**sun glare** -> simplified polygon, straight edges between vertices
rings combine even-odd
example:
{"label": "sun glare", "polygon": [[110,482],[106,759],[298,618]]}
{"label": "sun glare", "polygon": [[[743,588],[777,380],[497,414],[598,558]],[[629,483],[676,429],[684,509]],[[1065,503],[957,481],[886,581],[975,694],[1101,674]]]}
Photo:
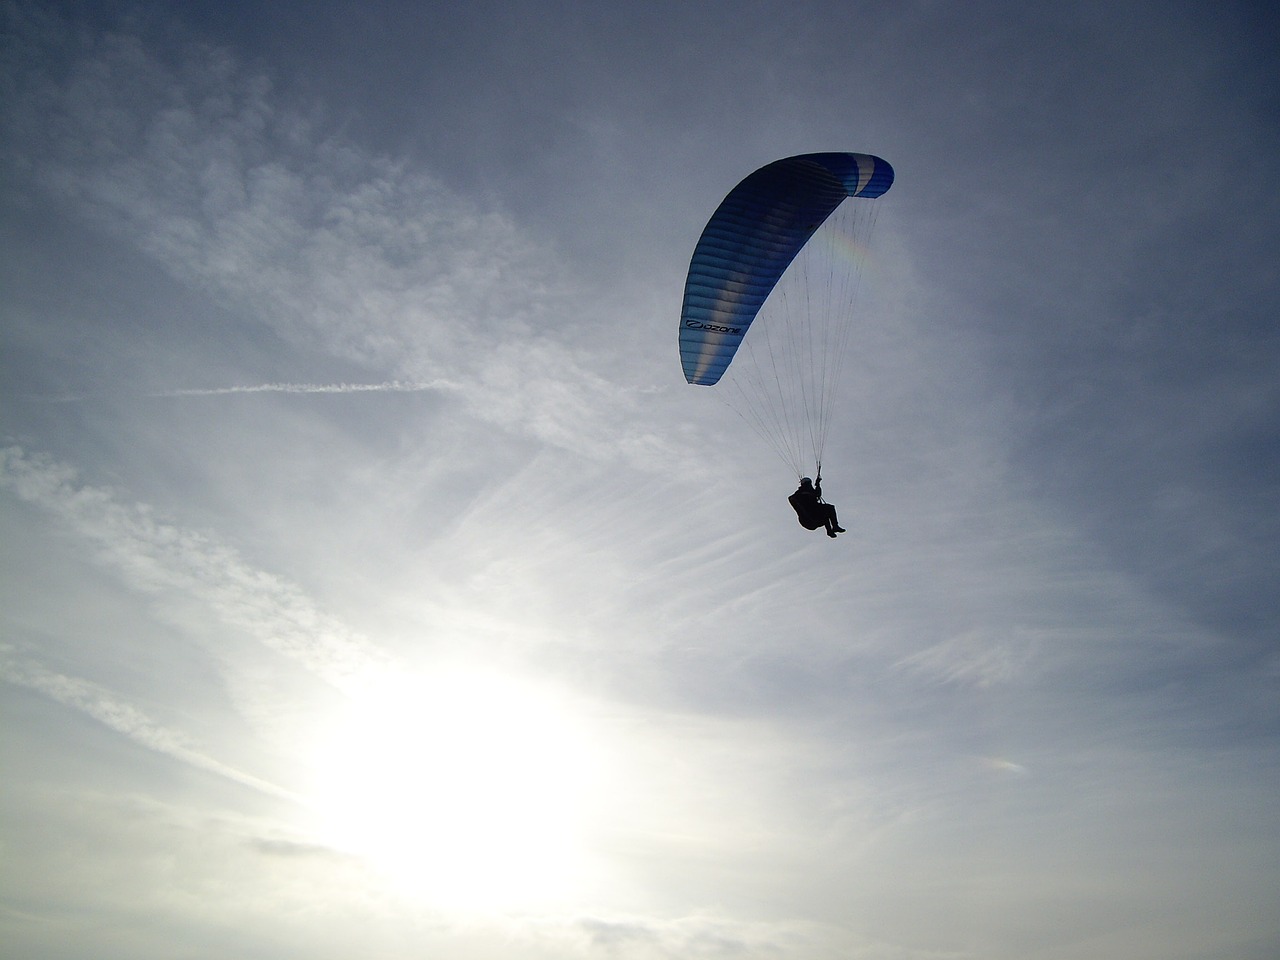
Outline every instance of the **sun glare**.
{"label": "sun glare", "polygon": [[513,679],[471,671],[452,670],[427,676],[386,678],[355,699],[315,750],[312,801],[322,842],[365,859],[402,890],[450,907],[482,909],[527,906],[565,896],[582,880],[582,822],[592,767],[585,726],[550,692]]}

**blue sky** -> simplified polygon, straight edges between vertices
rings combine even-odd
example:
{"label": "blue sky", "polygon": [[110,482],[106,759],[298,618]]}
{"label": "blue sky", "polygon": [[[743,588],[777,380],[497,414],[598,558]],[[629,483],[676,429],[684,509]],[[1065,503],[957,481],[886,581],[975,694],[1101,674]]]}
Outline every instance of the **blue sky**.
{"label": "blue sky", "polygon": [[[296,5],[8,3],[3,7],[0,419],[0,702],[3,731],[0,935],[17,957],[247,957],[864,958],[870,960],[1275,957],[1280,859],[1277,575],[1280,457],[1274,17],[1260,5],[1072,4],[413,4],[367,2]],[[685,270],[705,220],[736,181],[771,159],[816,150],[856,150],[888,158],[898,181],[882,201],[824,476],[848,534],[834,542],[798,528],[785,502],[795,478],[711,391],[685,385],[674,347]]]}

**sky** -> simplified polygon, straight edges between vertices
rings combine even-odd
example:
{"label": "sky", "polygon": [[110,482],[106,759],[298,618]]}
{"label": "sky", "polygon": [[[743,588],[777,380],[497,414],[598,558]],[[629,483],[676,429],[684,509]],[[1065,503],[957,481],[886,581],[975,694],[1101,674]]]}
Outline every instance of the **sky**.
{"label": "sky", "polygon": [[[281,958],[927,960],[1269,960],[1280,954],[1280,402],[1280,142],[1275,12],[1265,4],[928,2],[413,3],[381,0],[256,3],[4,0],[0,98],[0,863],[0,938],[14,959]],[[708,217],[735,182],[772,159],[827,149],[875,153],[895,166],[895,187],[880,199],[823,477],[847,533],[835,540],[799,528],[786,502],[795,476],[711,389],[684,383],[675,343],[688,258]]]}

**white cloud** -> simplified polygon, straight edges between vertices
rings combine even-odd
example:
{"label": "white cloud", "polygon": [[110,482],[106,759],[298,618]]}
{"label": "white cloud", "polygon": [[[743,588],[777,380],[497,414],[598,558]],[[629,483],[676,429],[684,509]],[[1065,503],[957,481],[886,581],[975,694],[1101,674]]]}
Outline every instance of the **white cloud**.
{"label": "white cloud", "polygon": [[38,692],[63,705],[77,710],[146,748],[266,794],[283,799],[294,799],[291,793],[276,785],[219,761],[197,748],[183,732],[160,724],[141,709],[98,684],[56,672],[28,658],[19,657],[14,648],[0,643],[0,679]]}
{"label": "white cloud", "polygon": [[1024,672],[1035,653],[1035,641],[1033,637],[1015,635],[1004,637],[992,637],[977,631],[969,631],[950,638],[902,659],[897,665],[902,668],[934,677],[943,682],[967,682],[983,687],[1014,680]]}
{"label": "white cloud", "polygon": [[[52,24],[20,18],[15,49],[2,78],[11,98],[3,120],[9,165],[144,251],[173,275],[290,339],[391,373],[398,382],[447,383],[476,416],[588,455],[622,454],[641,462],[663,454],[664,444],[636,424],[636,397],[598,372],[612,351],[596,322],[599,296],[580,288],[553,255],[502,214],[482,208],[407,164],[363,152],[275,93],[267,77],[245,70],[225,51],[190,44],[181,51],[181,66],[162,61],[136,38],[110,34],[76,47]],[[69,58],[65,76],[56,79],[47,63]],[[200,389],[177,384],[173,395]]]}
{"label": "white cloud", "polygon": [[315,606],[295,584],[247,564],[234,549],[210,537],[161,520],[145,505],[121,503],[112,490],[80,483],[73,470],[42,455],[29,455],[17,446],[0,449],[0,486],[57,518],[64,525],[93,546],[98,557],[134,589],[147,593],[176,592],[198,599],[223,623],[240,631],[341,689],[359,681],[360,676],[387,663],[387,658],[365,638]]}

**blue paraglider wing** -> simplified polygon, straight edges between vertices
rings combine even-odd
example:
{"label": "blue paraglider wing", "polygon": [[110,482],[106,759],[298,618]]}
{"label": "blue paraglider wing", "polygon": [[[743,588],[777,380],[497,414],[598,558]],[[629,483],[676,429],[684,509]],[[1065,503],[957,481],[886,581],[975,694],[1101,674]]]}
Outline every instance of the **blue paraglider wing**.
{"label": "blue paraglider wing", "polygon": [[815,153],[774,161],[751,174],[730,192],[708,222],[692,256],[685,289],[679,336],[681,360],[686,379],[690,384],[711,385],[720,380],[769,293],[805,243],[846,197],[879,197],[891,187],[894,173],[887,161],[870,155],[849,153]]}

